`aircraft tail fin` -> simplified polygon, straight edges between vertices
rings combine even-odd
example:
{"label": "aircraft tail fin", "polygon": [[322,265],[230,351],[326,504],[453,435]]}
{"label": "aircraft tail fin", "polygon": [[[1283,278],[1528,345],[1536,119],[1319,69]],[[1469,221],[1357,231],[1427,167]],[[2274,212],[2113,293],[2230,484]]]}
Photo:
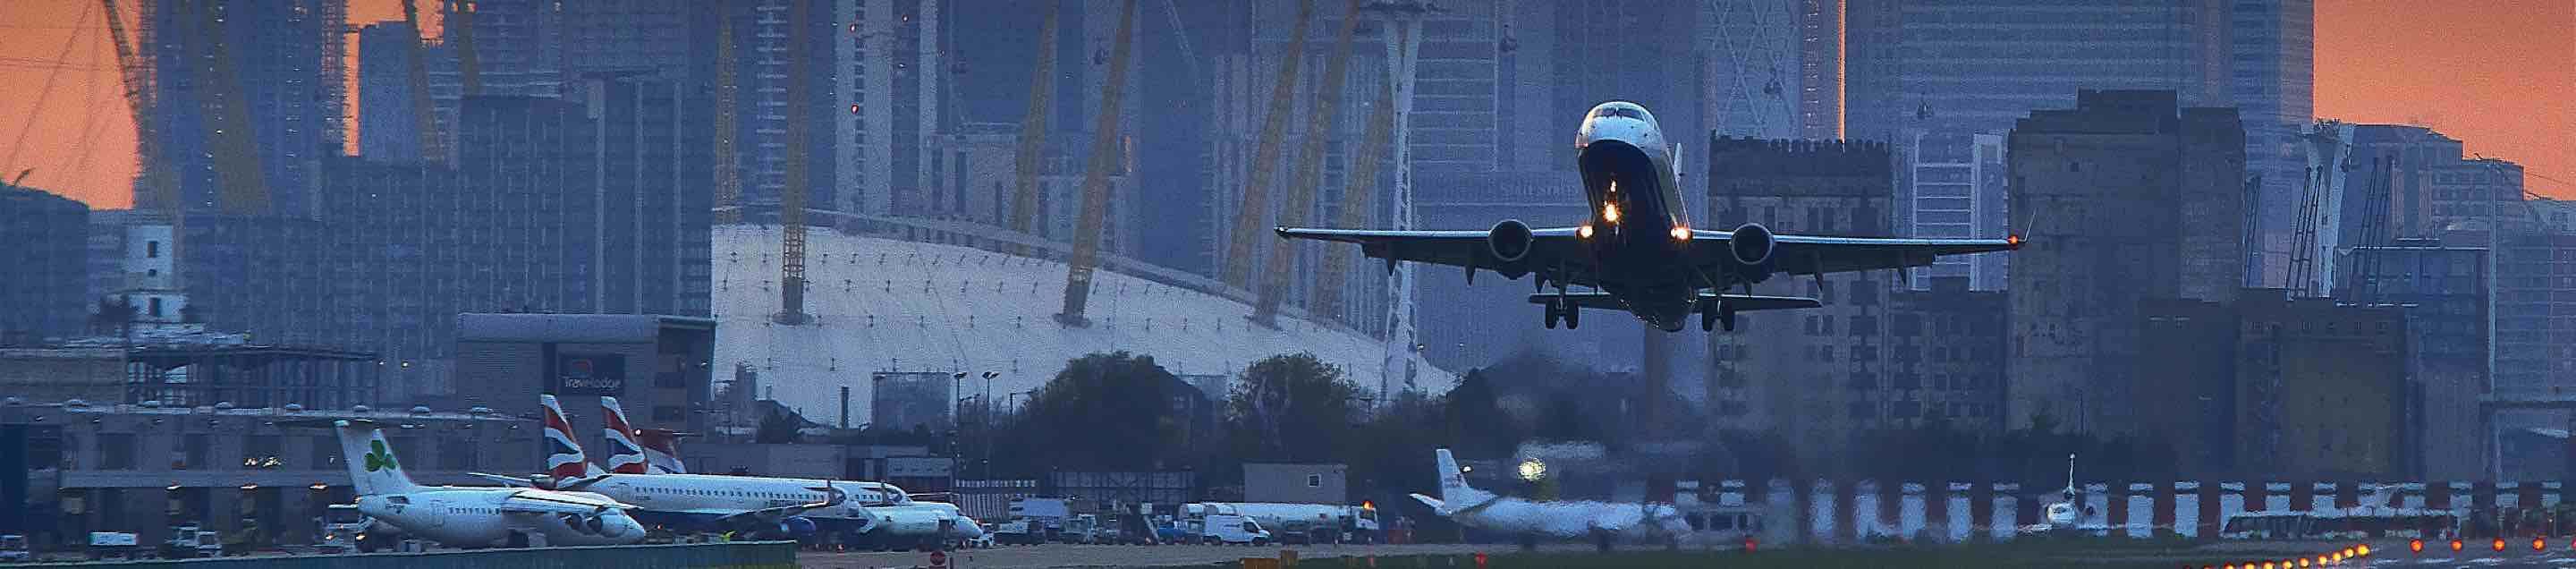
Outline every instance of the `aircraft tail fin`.
{"label": "aircraft tail fin", "polygon": [[644,449],[644,454],[649,472],[657,474],[684,474],[688,472],[677,450],[679,439],[691,434],[664,429],[638,429],[635,434],[637,443]]}
{"label": "aircraft tail fin", "polygon": [[636,430],[632,428],[617,398],[604,396],[599,398],[602,409],[603,433],[612,450],[608,460],[609,472],[621,474],[648,474],[648,459],[644,450],[635,439]]}
{"label": "aircraft tail fin", "polygon": [[598,468],[588,461],[556,397],[550,394],[541,394],[540,399],[544,414],[544,436],[547,442],[548,450],[546,473],[558,481],[572,480],[601,474]]}
{"label": "aircraft tail fin", "polygon": [[404,473],[392,447],[376,422],[360,419],[336,421],[332,423],[342,447],[343,460],[350,474],[354,491],[359,495],[375,495],[409,493],[421,487]]}
{"label": "aircraft tail fin", "polygon": [[1440,481],[1439,498],[1441,502],[1455,502],[1464,498],[1474,490],[1466,484],[1461,469],[1449,449],[1441,448],[1435,451],[1439,470]]}

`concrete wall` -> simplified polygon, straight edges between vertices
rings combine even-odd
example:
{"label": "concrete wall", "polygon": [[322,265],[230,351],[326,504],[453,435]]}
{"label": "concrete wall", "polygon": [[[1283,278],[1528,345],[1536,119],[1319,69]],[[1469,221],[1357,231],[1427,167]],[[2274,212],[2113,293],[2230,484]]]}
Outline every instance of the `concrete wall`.
{"label": "concrete wall", "polygon": [[32,403],[56,403],[76,398],[99,403],[111,403],[123,400],[125,393],[125,361],[120,350],[104,348],[71,348],[67,349],[0,349],[0,393]]}

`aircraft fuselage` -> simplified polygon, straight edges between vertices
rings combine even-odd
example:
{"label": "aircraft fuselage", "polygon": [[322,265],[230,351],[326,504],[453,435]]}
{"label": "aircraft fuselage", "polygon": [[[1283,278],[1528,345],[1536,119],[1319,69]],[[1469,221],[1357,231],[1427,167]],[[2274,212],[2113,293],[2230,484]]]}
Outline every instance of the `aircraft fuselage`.
{"label": "aircraft fuselage", "polygon": [[1689,218],[1676,170],[1677,150],[1665,137],[1650,113],[1632,102],[1612,101],[1593,107],[1577,132],[1578,164],[1588,206],[1584,243],[1593,258],[1590,266],[1565,269],[1587,271],[1605,292],[1616,297],[1638,318],[1667,332],[1681,329],[1694,311],[1698,288],[1713,285],[1688,268]]}

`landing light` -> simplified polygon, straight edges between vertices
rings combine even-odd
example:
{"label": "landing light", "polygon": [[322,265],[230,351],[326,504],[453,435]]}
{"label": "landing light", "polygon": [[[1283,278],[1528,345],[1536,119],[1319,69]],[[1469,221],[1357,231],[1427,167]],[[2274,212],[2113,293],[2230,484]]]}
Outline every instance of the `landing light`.
{"label": "landing light", "polygon": [[1593,228],[1587,224],[1578,227],[1578,238],[1589,239],[1593,234]]}
{"label": "landing light", "polygon": [[1615,202],[1605,202],[1602,213],[1604,221],[1613,224],[1619,223],[1620,217],[1620,212]]}
{"label": "landing light", "polygon": [[1675,226],[1670,233],[1671,237],[1677,241],[1689,241],[1692,235],[1689,229],[1685,226]]}

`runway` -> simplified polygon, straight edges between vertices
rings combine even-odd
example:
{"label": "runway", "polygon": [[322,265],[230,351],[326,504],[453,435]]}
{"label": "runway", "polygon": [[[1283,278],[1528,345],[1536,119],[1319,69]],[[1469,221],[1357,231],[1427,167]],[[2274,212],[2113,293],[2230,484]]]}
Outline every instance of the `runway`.
{"label": "runway", "polygon": [[[1282,549],[1297,551],[1301,559],[1337,557],[1448,554],[1469,554],[1480,551],[1498,553],[1517,551],[1515,546],[1488,544],[1330,545],[1300,545],[1278,546],[1163,545],[1157,546],[1047,544],[1027,546],[1009,546],[949,552],[951,567],[1007,569],[1069,567],[1112,567],[1202,565],[1254,557],[1277,557]],[[904,552],[824,553],[810,552],[798,555],[799,566],[806,568],[854,569],[928,566],[928,553]],[[1559,544],[1541,548],[1545,551],[1579,551],[1590,547],[1580,544]]]}

